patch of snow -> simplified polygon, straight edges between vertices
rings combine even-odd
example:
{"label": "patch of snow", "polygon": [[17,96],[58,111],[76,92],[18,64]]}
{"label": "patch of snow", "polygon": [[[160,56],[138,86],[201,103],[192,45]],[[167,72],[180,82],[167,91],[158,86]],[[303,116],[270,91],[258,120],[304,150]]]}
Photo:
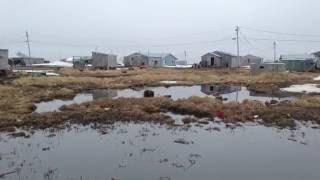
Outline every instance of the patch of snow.
{"label": "patch of snow", "polygon": [[52,72],[52,70],[13,70],[14,73],[18,72],[31,73],[41,73]]}
{"label": "patch of snow", "polygon": [[188,68],[192,68],[192,65],[178,65],[174,66],[162,66],[165,68],[179,68],[177,69],[182,68],[180,69]]}
{"label": "patch of snow", "polygon": [[160,83],[167,84],[176,84],[178,82],[176,81],[160,81]]}
{"label": "patch of snow", "polygon": [[320,81],[320,76],[317,77],[312,80],[316,81]]}
{"label": "patch of snow", "polygon": [[251,66],[241,66],[241,68],[249,70],[251,69]]}
{"label": "patch of snow", "polygon": [[73,63],[60,61],[54,61],[54,62],[39,64],[34,64],[31,66],[40,67],[73,67]]}
{"label": "patch of snow", "polygon": [[282,88],[281,91],[291,92],[296,93],[320,93],[320,89],[318,84],[304,84],[302,85],[293,85],[289,87],[285,88]]}
{"label": "patch of snow", "polygon": [[59,76],[59,74],[51,72],[46,72],[46,76]]}

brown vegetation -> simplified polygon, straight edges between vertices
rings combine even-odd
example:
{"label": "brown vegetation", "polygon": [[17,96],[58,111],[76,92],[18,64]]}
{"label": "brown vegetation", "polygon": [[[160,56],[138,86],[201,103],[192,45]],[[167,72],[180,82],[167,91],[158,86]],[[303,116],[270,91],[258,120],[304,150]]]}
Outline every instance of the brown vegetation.
{"label": "brown vegetation", "polygon": [[302,98],[295,102],[288,105],[280,104],[268,107],[259,102],[253,101],[246,101],[240,104],[234,103],[223,104],[220,101],[208,98],[198,98],[194,97],[187,99],[175,101],[166,98],[138,99],[131,98],[125,99],[121,98],[116,100],[108,99],[99,100],[91,103],[87,103],[66,107],[64,111],[60,113],[32,114],[36,102],[58,98],[70,98],[80,91],[88,89],[107,88],[125,88],[139,86],[155,86],[162,85],[160,81],[167,80],[178,81],[178,85],[189,85],[210,83],[223,84],[241,84],[259,92],[276,91],[281,87],[293,84],[312,82],[313,77],[318,76],[311,73],[303,73],[263,74],[256,76],[250,76],[250,72],[243,70],[239,71],[235,70],[199,70],[189,69],[185,70],[153,69],[131,70],[126,73],[119,71],[86,71],[82,72],[70,69],[63,69],[58,72],[63,75],[59,77],[38,77],[22,76],[12,81],[0,86],[0,127],[12,126],[15,125],[22,126],[26,125],[31,126],[42,124],[41,126],[45,127],[55,123],[59,124],[70,119],[74,121],[79,120],[83,122],[99,121],[132,120],[171,122],[170,118],[159,113],[163,111],[170,111],[178,113],[194,115],[200,117],[209,117],[216,116],[217,112],[223,112],[225,121],[234,122],[252,120],[255,115],[261,116],[266,123],[278,125],[287,124],[287,119],[308,117],[303,119],[318,120],[320,99],[317,95],[316,98],[307,96]]}

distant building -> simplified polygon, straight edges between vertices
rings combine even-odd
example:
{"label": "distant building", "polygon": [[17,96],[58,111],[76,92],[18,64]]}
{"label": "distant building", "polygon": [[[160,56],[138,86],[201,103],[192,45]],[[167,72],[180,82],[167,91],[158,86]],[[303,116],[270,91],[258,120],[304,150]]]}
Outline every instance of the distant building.
{"label": "distant building", "polygon": [[6,49],[0,49],[0,75],[2,74],[6,74],[6,70],[7,71],[9,67],[8,62],[8,50]]}
{"label": "distant building", "polygon": [[272,72],[276,73],[285,72],[286,70],[286,65],[283,63],[271,63],[273,62],[267,63],[268,62],[264,63],[252,63],[250,66],[252,76],[253,75],[259,75],[257,74]]}
{"label": "distant building", "polygon": [[210,52],[206,54],[201,57],[201,61],[200,63],[202,67],[207,67],[226,68],[235,68],[241,66],[249,65],[248,60],[241,57],[240,57],[239,61],[237,56],[230,53],[219,51],[213,51],[215,52]]}
{"label": "distant building", "polygon": [[133,66],[147,66],[154,67],[171,66],[175,66],[177,58],[171,54],[169,53],[141,53],[137,52],[125,57],[124,58],[124,65],[128,67]]}
{"label": "distant building", "polygon": [[315,70],[318,58],[315,55],[311,54],[312,55],[306,54],[289,54],[287,55],[281,55],[280,58],[280,62],[286,64],[286,69],[290,71],[298,71],[302,72]]}
{"label": "distant building", "polygon": [[15,58],[10,58],[9,62],[11,66],[12,65],[28,66],[32,66],[34,64],[41,64],[45,63],[45,59],[44,58],[30,57],[13,57]]}
{"label": "distant building", "polygon": [[[245,56],[240,57],[242,58],[242,61],[241,62],[247,65],[251,65],[249,64],[254,63],[259,64],[263,62],[263,58],[249,54]],[[243,64],[242,66],[244,66]]]}
{"label": "distant building", "polygon": [[312,54],[316,57],[317,60],[316,67],[318,69],[320,69],[320,51],[316,52]]}
{"label": "distant building", "polygon": [[96,69],[113,69],[117,67],[117,56],[112,54],[107,54],[95,52],[92,52],[92,67]]}

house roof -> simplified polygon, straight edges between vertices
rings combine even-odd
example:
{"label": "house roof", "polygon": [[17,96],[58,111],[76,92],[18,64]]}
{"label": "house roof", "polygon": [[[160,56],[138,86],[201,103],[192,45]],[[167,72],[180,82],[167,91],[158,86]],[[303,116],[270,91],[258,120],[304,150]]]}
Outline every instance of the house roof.
{"label": "house roof", "polygon": [[148,52],[150,53],[146,52],[137,52],[135,53],[134,53],[128,56],[139,54],[140,54],[147,57],[150,57],[163,58],[169,55],[174,57],[175,59],[179,59],[177,58],[173,55],[170,53],[152,53]]}
{"label": "house roof", "polygon": [[207,55],[208,54],[213,55],[218,57],[222,57],[220,55],[214,52],[210,52],[210,53],[205,54]]}
{"label": "house roof", "polygon": [[286,55],[282,55],[280,56],[280,60],[284,60],[288,61],[292,60],[293,61],[298,61],[298,60],[302,61],[307,60],[314,59],[314,55],[304,54],[288,54]]}
{"label": "house roof", "polygon": [[249,58],[247,57],[252,58],[258,58],[256,59],[260,58],[258,59],[264,59],[261,57],[249,54],[246,55],[242,57]]}
{"label": "house roof", "polygon": [[144,53],[139,53],[145,56],[152,57],[154,57],[163,58],[169,55],[173,56],[176,60],[177,58],[170,53],[152,53],[148,52],[150,53],[146,52],[142,52]]}
{"label": "house roof", "polygon": [[226,55],[235,57],[238,56],[231,53],[220,51],[214,51],[213,53],[221,55],[219,56]]}

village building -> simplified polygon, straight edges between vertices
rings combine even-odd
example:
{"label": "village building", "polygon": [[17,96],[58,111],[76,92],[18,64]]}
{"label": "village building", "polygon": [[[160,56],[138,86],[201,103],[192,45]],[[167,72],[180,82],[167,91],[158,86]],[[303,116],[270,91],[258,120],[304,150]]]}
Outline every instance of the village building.
{"label": "village building", "polygon": [[201,57],[201,61],[200,63],[201,67],[206,67],[225,68],[235,68],[248,65],[250,64],[247,59],[242,59],[244,58],[240,57],[239,60],[237,56],[230,53],[219,51],[213,51],[215,52],[210,52],[206,54]]}
{"label": "village building", "polygon": [[9,67],[8,62],[8,50],[6,49],[0,49],[0,76],[3,75],[5,75],[6,74]]}
{"label": "village building", "polygon": [[[240,57],[242,58],[242,61],[240,61],[244,64],[249,65],[252,63],[254,63],[259,64],[263,62],[263,58],[249,54],[245,56]],[[244,66],[243,64],[242,66]]]}
{"label": "village building", "polygon": [[316,51],[318,52],[314,52],[313,54],[316,58],[317,59],[316,66],[317,69],[320,69],[320,51]]}
{"label": "village building", "polygon": [[97,69],[115,69],[117,66],[117,56],[113,54],[107,54],[95,52],[92,52],[92,68]]}
{"label": "village building", "polygon": [[133,66],[145,66],[156,67],[171,66],[175,66],[176,64],[177,58],[171,54],[169,53],[143,53],[137,52],[125,57],[124,58],[124,65],[128,67]]}
{"label": "village building", "polygon": [[252,76],[253,75],[258,75],[262,73],[267,73],[271,72],[274,73],[278,73],[285,72],[286,71],[286,67],[285,63],[279,63],[269,62],[266,62],[262,63],[254,63],[250,64],[250,68]]}
{"label": "village building", "polygon": [[315,70],[318,58],[313,54],[290,54],[286,55],[281,55],[280,58],[280,62],[286,64],[286,69],[290,71],[296,71],[303,72]]}

